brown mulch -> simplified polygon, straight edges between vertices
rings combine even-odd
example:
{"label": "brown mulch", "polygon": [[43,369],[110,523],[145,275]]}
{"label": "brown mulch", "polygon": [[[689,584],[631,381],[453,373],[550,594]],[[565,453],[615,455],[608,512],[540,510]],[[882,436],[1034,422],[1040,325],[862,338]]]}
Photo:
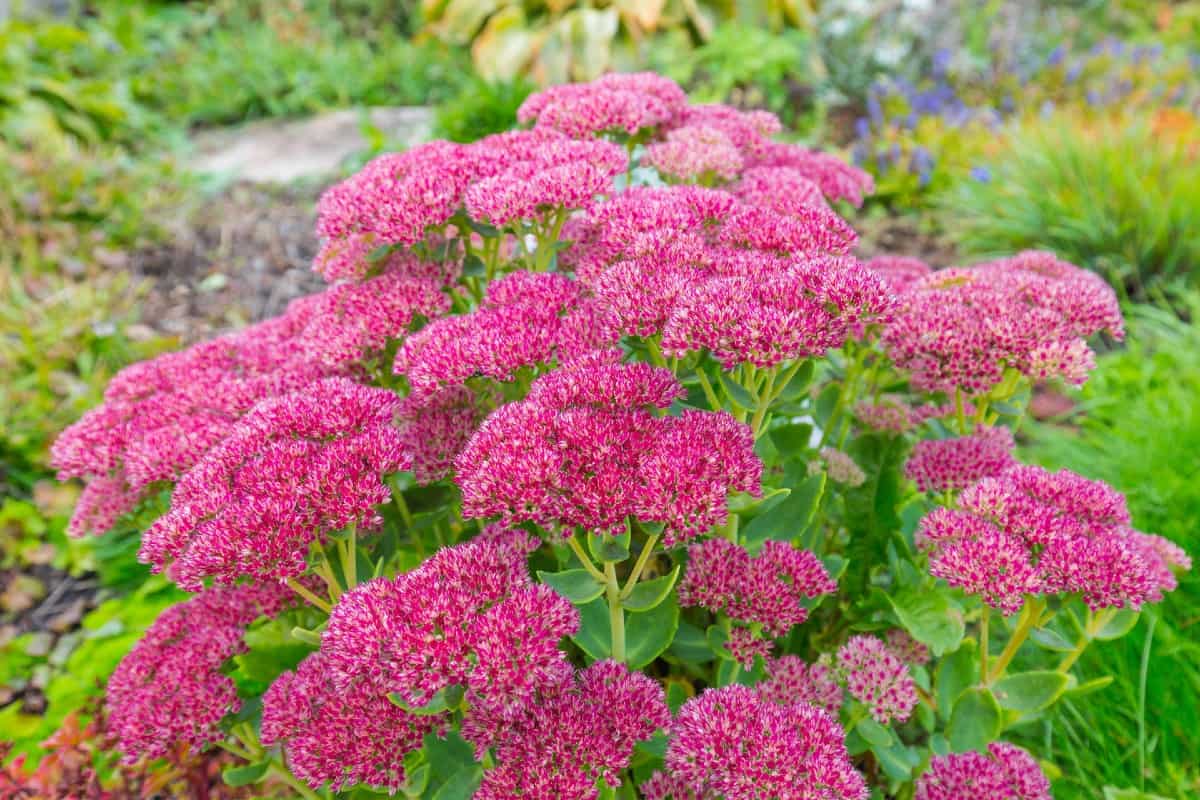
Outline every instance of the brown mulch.
{"label": "brown mulch", "polygon": [[937,269],[961,263],[960,256],[951,240],[943,235],[924,228],[919,224],[919,218],[889,215],[880,217],[864,214],[850,220],[860,237],[857,255],[865,260],[878,255],[896,255],[919,258]]}

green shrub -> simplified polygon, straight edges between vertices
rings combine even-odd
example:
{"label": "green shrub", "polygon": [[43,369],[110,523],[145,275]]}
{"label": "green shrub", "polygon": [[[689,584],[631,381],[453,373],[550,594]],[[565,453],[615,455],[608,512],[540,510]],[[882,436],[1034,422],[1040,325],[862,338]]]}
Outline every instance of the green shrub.
{"label": "green shrub", "polygon": [[458,93],[440,106],[437,113],[435,136],[458,142],[470,142],[488,135],[507,130],[513,126],[517,110],[526,97],[534,90],[533,85],[521,78],[511,81],[488,81],[481,78],[476,78],[464,85]]}
{"label": "green shrub", "polygon": [[[1193,322],[1182,322],[1169,312],[1144,306],[1131,310],[1129,348],[1103,356],[1083,390],[1082,403],[1068,425],[1044,424],[1033,429],[1029,457],[1046,465],[1071,469],[1105,481],[1126,492],[1136,527],[1169,537],[1194,556],[1200,553],[1200,482],[1200,403],[1200,294],[1182,301]],[[1144,712],[1146,730],[1146,788],[1168,797],[1192,797],[1200,790],[1200,743],[1195,724],[1200,715],[1200,650],[1195,633],[1196,609],[1200,601],[1200,574],[1194,569],[1181,578],[1181,587],[1151,613],[1159,617],[1154,631],[1144,707],[1137,695],[1148,622],[1144,619],[1130,637],[1088,651],[1081,664],[1089,674],[1111,674],[1116,680],[1101,693],[1070,702],[1057,721],[1051,738],[1057,761],[1072,779],[1059,798],[1093,798],[1096,785],[1138,786],[1139,768],[1138,723]]]}
{"label": "green shrub", "polygon": [[1092,128],[1071,127],[1062,117],[1027,125],[1015,133],[1010,146],[974,178],[959,183],[939,198],[945,220],[966,253],[989,255],[1029,248],[1049,248],[1064,258],[1104,274],[1130,297],[1141,299],[1173,294],[1184,286],[1200,286],[1200,238],[1195,235],[1200,216],[1200,161],[1185,129],[1176,136],[1143,122],[1122,125],[1102,124]]}

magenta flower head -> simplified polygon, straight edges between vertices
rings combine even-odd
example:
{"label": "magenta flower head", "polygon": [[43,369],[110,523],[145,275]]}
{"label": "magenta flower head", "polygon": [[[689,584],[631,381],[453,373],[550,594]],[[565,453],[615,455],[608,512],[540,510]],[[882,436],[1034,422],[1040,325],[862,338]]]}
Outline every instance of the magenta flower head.
{"label": "magenta flower head", "polygon": [[962,490],[981,479],[998,475],[1014,464],[1013,452],[1015,445],[1011,432],[1005,427],[983,427],[971,435],[941,440],[924,440],[916,444],[905,466],[905,476],[916,483],[921,492],[941,492],[949,490]]}
{"label": "magenta flower head", "polygon": [[737,177],[743,166],[742,154],[726,134],[717,128],[701,125],[689,125],[669,131],[664,141],[648,145],[642,162],[655,168],[662,176],[682,182],[730,181]]}
{"label": "magenta flower head", "polygon": [[870,635],[856,635],[848,640],[838,651],[837,666],[845,681],[849,693],[866,707],[877,722],[886,724],[894,720],[902,722],[908,719],[918,702],[915,684],[907,666],[889,648],[882,640]]}
{"label": "magenta flower head", "polygon": [[736,685],[708,690],[686,702],[670,729],[670,739],[665,758],[666,776],[642,788],[648,798],[719,797],[729,800],[755,800],[766,797],[782,800],[807,800],[818,797],[830,800],[865,800],[869,793],[862,777],[853,767],[846,750],[841,724],[825,711],[804,703],[782,706],[759,697],[754,688]]}
{"label": "magenta flower head", "polygon": [[827,350],[842,346],[856,327],[887,319],[892,305],[891,296],[879,279],[852,259],[816,258],[797,262],[793,267],[775,273],[730,277],[717,277],[682,290],[663,330],[662,345],[666,353],[682,357],[692,350],[707,349],[728,368],[740,363],[750,363],[760,367],[772,367],[785,361],[823,355]]}
{"label": "magenta flower head", "polygon": [[376,693],[396,692],[414,706],[425,705],[440,691],[454,684],[469,689],[476,701],[502,709],[523,702],[542,684],[555,682],[570,668],[557,646],[561,638],[578,630],[579,614],[568,601],[544,587],[531,584],[525,562],[529,550],[537,544],[524,532],[495,530],[470,542],[441,550],[415,570],[392,579],[379,577],[345,594],[334,608],[321,648],[337,685],[369,684]]}
{"label": "magenta flower head", "polygon": [[184,588],[198,588],[206,577],[230,584],[245,576],[263,579],[291,578],[304,574],[309,545],[325,534],[353,524],[368,529],[380,521],[374,509],[391,495],[382,478],[412,465],[394,421],[401,400],[393,393],[338,378],[315,382],[308,389],[261,402],[246,416],[180,480],[172,496],[172,508],[146,531],[138,557],[160,570],[169,569],[170,576]]}
{"label": "magenta flower head", "polygon": [[463,192],[475,177],[474,165],[467,146],[439,141],[417,146],[403,153],[379,156],[354,175],[325,191],[318,204],[317,234],[325,241],[313,267],[329,279],[360,278],[370,269],[369,258],[377,249],[386,246],[410,246],[425,239],[428,231],[442,229],[461,205]]}
{"label": "magenta flower head", "polygon": [[761,468],[748,427],[721,413],[691,411],[677,417],[655,415],[651,409],[664,408],[682,395],[682,388],[669,371],[642,364],[620,365],[619,354],[599,353],[570,363],[535,380],[525,400],[500,407],[488,417],[456,461],[457,481],[462,492],[465,517],[497,517],[506,524],[530,522],[549,528],[560,525],[568,536],[575,525],[593,531],[623,531],[628,517],[665,524],[665,540],[672,543],[694,536],[727,519],[726,496],[731,492],[758,493]]}
{"label": "magenta flower head", "polygon": [[1092,481],[1065,470],[1053,473],[1039,467],[1013,465],[996,478],[985,478],[963,491],[957,509],[936,509],[922,520],[917,541],[931,553],[930,571],[1007,614],[1019,610],[1028,594],[1078,594],[1092,610],[1110,607],[1140,608],[1144,603],[1158,601],[1177,584],[1172,571],[1191,567],[1185,553],[1162,538],[1133,531],[1123,496],[1102,482]]}
{"label": "magenta flower head", "polygon": [[725,104],[688,105],[679,115],[676,130],[688,128],[706,128],[720,133],[739,151],[748,159],[763,155],[770,147],[770,138],[782,130],[782,124],[775,114],[762,110],[744,111]]}
{"label": "magenta flower head", "polygon": [[488,137],[471,146],[483,172],[487,173],[467,189],[464,198],[467,211],[473,219],[501,227],[521,222],[543,221],[549,214],[591,206],[598,195],[611,194],[613,177],[627,170],[627,156],[623,148],[615,144],[599,140],[577,141],[544,129],[520,131]]}
{"label": "magenta flower head", "polygon": [[801,171],[788,167],[754,167],[743,172],[739,181],[729,189],[743,202],[749,205],[766,208],[783,215],[801,214],[801,209],[812,207],[828,208],[820,186],[808,178]]}
{"label": "magenta flower head", "polygon": [[904,433],[913,429],[917,423],[914,418],[913,409],[899,398],[885,396],[874,402],[859,402],[854,409],[854,415],[862,425],[873,430],[894,433]]}
{"label": "magenta flower head", "polygon": [[790,168],[819,186],[825,197],[831,201],[845,200],[857,207],[861,206],[864,196],[874,191],[874,183],[871,175],[830,154],[808,149],[798,145],[776,142],[768,142],[761,152],[756,154],[749,167],[760,167]]}
{"label": "magenta flower head", "polygon": [[766,662],[766,678],[755,686],[762,698],[786,706],[803,703],[818,707],[836,716],[844,701],[844,692],[839,682],[836,670],[823,660],[808,664],[797,655],[785,655]]}
{"label": "magenta flower head", "polygon": [[928,664],[930,660],[930,653],[928,647],[924,644],[915,640],[908,632],[901,628],[895,628],[888,631],[886,639],[888,649],[904,663],[918,666]]}
{"label": "magenta flower head", "polygon": [[607,74],[590,83],[553,86],[529,96],[517,111],[518,120],[523,123],[535,123],[537,127],[557,130],[574,137],[583,137],[608,133],[632,135],[640,130],[658,127],[672,121],[687,105],[686,95],[676,83],[656,74],[647,72],[626,74],[618,73]]}
{"label": "magenta flower head", "polygon": [[690,546],[688,568],[679,586],[680,605],[704,607],[715,613],[723,612],[734,619],[747,624],[757,623],[771,637],[782,636],[809,617],[805,601],[836,592],[836,585],[819,559],[809,551],[799,550],[786,542],[768,541],[754,558],[743,548],[725,539],[710,539]]}
{"label": "magenta flower head", "polygon": [[282,741],[290,772],[314,789],[327,785],[335,792],[353,784],[362,784],[394,792],[406,783],[404,758],[407,753],[420,748],[427,733],[440,733],[446,723],[442,715],[414,715],[400,708],[367,686],[337,687],[331,679],[325,657],[319,652],[307,656],[293,672],[283,672],[263,695],[262,744],[268,748]]}
{"label": "magenta flower head", "polygon": [[491,283],[482,307],[469,314],[439,319],[404,341],[397,352],[393,366],[394,373],[406,375],[414,397],[424,397],[447,387],[460,386],[476,376],[503,382],[510,381],[521,368],[540,366],[579,355],[583,351],[610,345],[618,339],[616,331],[595,316],[595,312],[582,297],[583,285],[561,274],[516,272]]}
{"label": "magenta flower head", "polygon": [[480,800],[505,800],[516,797],[594,800],[598,797],[597,780],[615,788],[620,785],[620,772],[629,767],[634,746],[670,723],[670,715],[660,683],[613,661],[599,661],[573,675],[570,671],[555,683],[547,684],[525,704],[501,714],[486,705],[472,707],[463,721],[462,736],[475,746],[478,759],[491,750],[496,764],[484,772],[483,781],[475,796]]}
{"label": "magenta flower head", "polygon": [[1004,742],[996,742],[989,745],[987,753],[970,752],[933,757],[929,767],[917,780],[915,800],[960,800],[965,797],[980,800],[1052,800],[1050,783],[1033,757],[1021,748]]}
{"label": "magenta flower head", "polygon": [[275,616],[296,600],[290,589],[277,585],[214,587],[164,612],[120,663],[109,679],[106,696],[109,729],[114,733],[126,762],[163,757],[183,744],[197,751],[224,738],[218,726],[224,716],[241,708],[233,680],[220,671],[225,661],[246,650],[243,638],[247,627],[260,615]]}
{"label": "magenta flower head", "polygon": [[411,395],[402,402],[398,412],[403,447],[412,457],[412,468],[417,484],[427,484],[446,478],[452,470],[454,460],[482,421],[485,405],[479,396],[465,386],[450,386],[428,395]]}
{"label": "magenta flower head", "polygon": [[934,272],[910,284],[902,295],[900,309],[884,334],[884,342],[894,363],[911,373],[914,387],[931,392],[980,394],[1001,382],[1007,368],[1033,379],[1059,378],[1075,384],[1083,383],[1094,361],[1085,339],[1104,330],[1121,339],[1123,327],[1115,292],[1098,276],[1041,253],[1024,253],[1007,260]]}

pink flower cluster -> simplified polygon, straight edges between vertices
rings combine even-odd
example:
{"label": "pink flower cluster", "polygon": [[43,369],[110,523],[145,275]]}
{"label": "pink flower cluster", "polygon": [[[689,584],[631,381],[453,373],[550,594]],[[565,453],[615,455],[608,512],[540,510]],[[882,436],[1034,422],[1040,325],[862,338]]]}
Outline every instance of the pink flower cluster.
{"label": "pink flower cluster", "polygon": [[766,662],[766,678],[755,686],[761,697],[781,705],[804,703],[823,709],[835,717],[844,702],[844,693],[836,669],[823,659],[808,665],[800,656],[785,655]]}
{"label": "pink flower cluster", "polygon": [[986,393],[1003,379],[1006,368],[1013,368],[1031,379],[1061,378],[1073,383],[1082,383],[1093,364],[1093,354],[1084,339],[1105,330],[1117,339],[1123,337],[1123,324],[1115,293],[1101,277],[1040,252],[1028,252],[1000,261],[934,272],[912,282],[902,294],[899,311],[884,333],[883,341],[893,361],[911,374],[913,386],[921,390],[951,394],[960,389],[968,394]]}
{"label": "pink flower cluster", "polygon": [[928,664],[930,660],[930,653],[928,647],[924,644],[915,640],[908,632],[901,628],[895,628],[888,631],[886,641],[888,649],[905,664],[917,666]]}
{"label": "pink flower cluster", "polygon": [[872,717],[881,724],[907,720],[918,703],[915,683],[905,663],[879,638],[867,635],[857,635],[850,638],[837,652],[837,666],[846,683],[849,694],[868,708]]}
{"label": "pink flower cluster", "polygon": [[729,189],[739,200],[749,205],[765,208],[782,215],[803,215],[803,209],[811,207],[828,208],[820,186],[804,175],[802,171],[789,167],[754,167],[743,172],[738,182]]}
{"label": "pink flower cluster", "polygon": [[741,152],[721,130],[703,125],[687,125],[669,131],[663,141],[649,145],[643,157],[643,163],[654,167],[661,175],[686,182],[719,180],[730,181],[742,171],[743,161]]}
{"label": "pink flower cluster", "polygon": [[532,585],[525,563],[527,554],[537,543],[521,532],[495,529],[467,543],[443,549],[416,569],[392,579],[376,578],[343,595],[332,613],[320,647],[335,684],[348,691],[382,694],[394,691],[414,706],[426,705],[439,691],[457,684],[470,690],[473,704],[484,703],[501,710],[525,703],[539,688],[555,684],[572,669],[557,646],[561,638],[577,631],[580,619],[572,604],[546,587]]}
{"label": "pink flower cluster", "polygon": [[465,517],[497,517],[507,524],[533,522],[548,528],[559,524],[568,536],[576,525],[592,531],[623,531],[627,517],[664,524],[667,546],[704,532],[727,519],[726,496],[731,492],[758,493],[761,470],[749,428],[727,414],[689,410],[678,416],[658,416],[649,409],[666,407],[682,395],[682,388],[669,371],[643,364],[621,365],[618,354],[599,353],[570,363],[535,380],[525,400],[497,408],[485,421],[457,459],[456,468]]}
{"label": "pink flower cluster", "polygon": [[837,719],[821,709],[802,703],[782,705],[760,698],[755,689],[737,684],[719,689],[709,689],[686,703],[670,728],[670,739],[665,759],[666,771],[655,775],[640,788],[647,800],[724,798],[728,800],[755,800],[766,797],[778,800],[865,800],[869,793],[861,775],[853,768],[845,747],[843,730]]}
{"label": "pink flower cluster", "polygon": [[480,761],[488,750],[494,753],[495,765],[484,772],[483,781],[475,796],[479,800],[507,800],[520,797],[568,800],[595,800],[598,796],[598,780],[614,788],[620,785],[620,773],[630,765],[634,745],[649,738],[672,721],[660,683],[613,661],[601,661],[542,688],[529,702],[507,712],[497,712],[491,705],[473,706],[463,720],[462,735],[475,746]]}
{"label": "pink flower cluster", "polygon": [[820,470],[822,462],[830,480],[851,488],[860,487],[866,480],[866,474],[849,455],[832,447],[827,446],[821,448],[819,454],[822,460],[815,462],[815,471],[810,464],[810,473]]}
{"label": "pink flower cluster", "polygon": [[933,272],[932,267],[922,260],[910,257],[886,255],[877,256],[866,262],[865,266],[878,274],[896,292],[901,294]]}
{"label": "pink flower cluster", "polygon": [[1053,473],[1036,466],[1013,465],[997,477],[983,479],[961,492],[958,509],[937,508],[922,520],[917,541],[931,553],[930,571],[1008,615],[1020,609],[1026,595],[1078,594],[1090,608],[1121,607],[1138,608],[1145,603],[1155,602],[1177,585],[1173,570],[1190,568],[1190,559],[1177,547],[1162,538],[1132,530],[1123,496],[1106,485],[1066,471]]}
{"label": "pink flower cluster", "polygon": [[366,387],[342,378],[331,378],[312,384],[305,390],[262,401],[245,416],[180,479],[174,491],[170,510],[146,531],[138,557],[161,571],[170,565],[169,575],[184,588],[198,589],[206,577],[230,584],[245,576],[268,580],[300,576],[305,572],[309,545],[327,533],[353,524],[369,529],[379,521],[374,508],[391,496],[382,477],[409,467],[411,460],[402,447],[400,432],[393,423],[401,399],[388,390]]}
{"label": "pink flower cluster", "polygon": [[495,400],[486,394],[482,399],[465,386],[449,386],[427,395],[410,394],[401,404],[398,413],[402,446],[412,459],[412,468],[417,484],[427,484],[445,478],[451,472],[454,460],[482,421],[488,403]]}
{"label": "pink flower cluster", "polygon": [[713,538],[691,546],[687,571],[679,585],[679,603],[684,606],[699,606],[747,624],[758,624],[771,637],[782,636],[809,617],[805,601],[836,592],[836,584],[818,558],[809,551],[797,549],[787,542],[769,540],[753,558],[745,549],[725,539]]}
{"label": "pink flower cluster", "polygon": [[439,319],[405,340],[397,352],[393,367],[395,373],[406,375],[414,397],[423,397],[446,387],[461,386],[475,376],[503,382],[512,380],[519,370],[569,359],[615,343],[619,335],[593,304],[583,298],[583,285],[559,273],[514,272],[490,284],[482,306],[469,314]]}
{"label": "pink flower cluster", "polygon": [[323,377],[358,373],[365,352],[382,349],[389,340],[404,336],[415,318],[436,316],[448,310],[449,302],[434,279],[394,269],[363,283],[342,285],[292,303],[281,316],[176,353],[170,353],[123,369],[106,388],[104,403],[63,432],[52,447],[52,459],[61,479],[80,476],[88,481],[70,528],[72,535],[105,531],[158,482],[177,480],[211,448],[227,436],[239,418],[259,401],[301,390]]}
{"label": "pink flower cluster", "polygon": [[981,479],[998,475],[1015,463],[1013,452],[1015,445],[1011,432],[1006,427],[982,427],[971,435],[941,440],[923,440],[916,444],[904,468],[906,477],[916,483],[921,492],[937,492],[962,490]]}
{"label": "pink flower cluster", "polygon": [[590,83],[552,86],[527,98],[517,112],[517,119],[523,123],[535,123],[537,128],[547,128],[578,137],[607,133],[617,133],[631,136],[644,129],[656,128],[674,120],[687,107],[687,98],[682,89],[673,82],[654,73],[615,73],[606,75]]}
{"label": "pink flower cluster", "polygon": [[967,797],[976,800],[1052,800],[1050,782],[1031,755],[1017,746],[1002,742],[989,744],[987,753],[970,752],[933,757],[929,767],[919,778],[916,787],[915,800],[962,800]]}
{"label": "pink flower cluster", "polygon": [[394,792],[406,783],[404,755],[421,747],[425,734],[441,732],[446,723],[442,715],[414,715],[392,704],[385,695],[337,687],[331,677],[325,656],[318,652],[307,656],[293,672],[285,672],[274,681],[263,697],[261,740],[266,748],[282,741],[290,772],[316,790],[326,784],[335,792],[353,784],[364,784]]}
{"label": "pink flower cluster", "polygon": [[296,600],[290,589],[272,583],[256,586],[214,587],[165,611],[119,664],[108,681],[106,697],[109,730],[115,735],[126,762],[163,757],[182,745],[198,750],[224,738],[218,727],[222,717],[241,708],[233,680],[220,671],[224,662],[247,649],[243,640],[246,628],[260,615],[275,616]]}

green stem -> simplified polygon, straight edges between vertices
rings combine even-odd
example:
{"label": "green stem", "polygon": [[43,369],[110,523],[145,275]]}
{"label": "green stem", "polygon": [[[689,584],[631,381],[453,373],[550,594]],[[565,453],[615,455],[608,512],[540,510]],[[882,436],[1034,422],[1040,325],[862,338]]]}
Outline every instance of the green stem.
{"label": "green stem", "polygon": [[990,608],[985,602],[982,607],[981,626],[980,672],[980,680],[981,684],[986,684],[988,673],[989,645],[989,630]]}
{"label": "green stem", "polygon": [[342,590],[333,572],[331,564],[322,550],[320,560],[316,566],[317,573],[325,583],[332,603],[336,603],[341,596]]}
{"label": "green stem", "polygon": [[582,565],[592,576],[602,583],[607,581],[606,575],[596,568],[591,559],[578,541],[577,537],[573,534],[570,538],[566,540],[568,545],[578,558]]}
{"label": "green stem", "polygon": [[964,397],[961,386],[957,386],[955,390],[955,404],[956,416],[958,427],[958,433],[961,435],[967,435],[967,427],[965,415]]}
{"label": "green stem", "polygon": [[626,659],[626,650],[624,616],[620,595],[621,591],[616,574],[614,562],[604,562],[604,575],[606,583],[606,593],[609,609],[612,646],[612,657],[616,662],[624,663]]}
{"label": "green stem", "polygon": [[648,538],[637,560],[631,573],[626,582],[625,587],[621,590],[620,595],[622,599],[628,597],[632,592],[640,578],[643,571],[650,558],[653,553],[654,547],[659,537],[659,534],[652,534]]}
{"label": "green stem", "polygon": [[559,209],[554,215],[553,220],[544,238],[539,237],[534,258],[533,272],[543,272],[547,270],[550,260],[554,254],[553,244],[557,241],[567,217],[566,209]]}
{"label": "green stem", "polygon": [[712,386],[702,369],[698,365],[696,372],[711,410],[718,411],[724,407],[720,403]]}
{"label": "green stem", "polygon": [[352,524],[350,530],[348,538],[343,542],[345,551],[342,563],[344,577],[345,577],[348,589],[352,589],[358,584],[357,575],[357,546],[356,525]]}
{"label": "green stem", "polygon": [[1146,700],[1148,671],[1154,633],[1157,620],[1157,615],[1150,615],[1146,637],[1141,657],[1138,696],[1138,763],[1139,787],[1141,792],[1145,793],[1145,780],[1146,770],[1145,766],[1146,746]]}
{"label": "green stem", "polygon": [[226,741],[221,741],[216,743],[220,748],[244,760],[249,763],[253,763],[255,759],[250,753],[243,749]]}
{"label": "green stem", "polygon": [[1112,618],[1116,613],[1114,609],[1105,609],[1096,614],[1090,610],[1082,633],[1073,650],[1069,651],[1057,667],[1058,672],[1066,673],[1076,662],[1087,648],[1096,635]]}
{"label": "green stem", "polygon": [[1039,598],[1029,598],[1023,608],[1018,622],[1018,626],[989,673],[985,677],[985,686],[989,686],[1004,675],[1005,671],[1021,646],[1036,626],[1044,608],[1044,601]]}
{"label": "green stem", "polygon": [[656,366],[663,367],[667,367],[667,363],[665,358],[662,353],[658,343],[655,337],[649,337],[645,339],[647,346],[648,353],[652,363]]}
{"label": "green stem", "polygon": [[751,428],[756,441],[762,433],[763,423],[767,410],[772,401],[777,372],[772,371],[766,379],[762,388],[758,393],[758,401],[754,416],[751,423]]}
{"label": "green stem", "polygon": [[769,399],[769,404],[773,404],[786,389],[795,375],[799,370],[807,361],[806,359],[797,359],[773,384],[773,390],[770,394]]}
{"label": "green stem", "polygon": [[302,797],[306,800],[320,800],[320,796],[303,783],[293,776],[288,769],[278,762],[273,762],[270,769],[282,780]]}
{"label": "green stem", "polygon": [[402,491],[393,487],[392,494],[393,503],[405,524],[410,530],[413,526],[413,519],[405,499]]}
{"label": "green stem", "polygon": [[289,578],[286,582],[289,587],[309,603],[328,614],[332,611],[332,605],[316,595],[294,578]]}

